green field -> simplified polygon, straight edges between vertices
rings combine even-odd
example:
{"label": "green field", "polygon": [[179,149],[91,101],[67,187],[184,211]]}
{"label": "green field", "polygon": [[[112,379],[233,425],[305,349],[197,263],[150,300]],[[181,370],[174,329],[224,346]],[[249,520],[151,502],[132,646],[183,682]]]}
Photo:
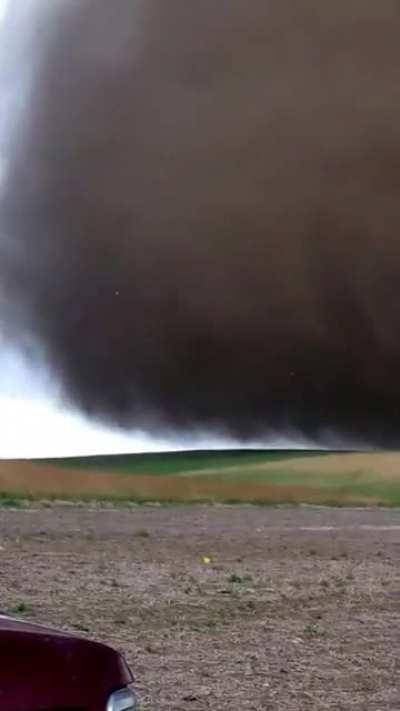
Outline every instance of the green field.
{"label": "green field", "polygon": [[222,451],[193,451],[37,460],[33,462],[0,462],[0,498],[19,496],[53,498],[91,499],[113,501],[134,501],[240,503],[280,504],[299,503],[334,505],[400,505],[400,454],[396,452],[340,452],[309,450],[226,450]]}
{"label": "green field", "polygon": [[202,470],[217,469],[220,476],[224,474],[224,470],[238,466],[245,471],[253,465],[268,464],[275,462],[288,461],[302,457],[324,456],[330,453],[323,450],[244,450],[199,450],[189,451],[96,456],[71,457],[56,459],[44,459],[36,460],[37,463],[69,468],[135,474],[170,475],[183,475],[188,472],[201,474]]}

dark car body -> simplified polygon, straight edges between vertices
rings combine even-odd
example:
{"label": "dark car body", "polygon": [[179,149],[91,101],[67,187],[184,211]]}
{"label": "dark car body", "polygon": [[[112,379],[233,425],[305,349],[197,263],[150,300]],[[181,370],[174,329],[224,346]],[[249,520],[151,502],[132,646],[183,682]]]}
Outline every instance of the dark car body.
{"label": "dark car body", "polygon": [[132,674],[122,657],[115,651],[105,645],[35,624],[0,616],[0,711],[106,711],[109,698],[115,692],[129,685],[132,681]]}

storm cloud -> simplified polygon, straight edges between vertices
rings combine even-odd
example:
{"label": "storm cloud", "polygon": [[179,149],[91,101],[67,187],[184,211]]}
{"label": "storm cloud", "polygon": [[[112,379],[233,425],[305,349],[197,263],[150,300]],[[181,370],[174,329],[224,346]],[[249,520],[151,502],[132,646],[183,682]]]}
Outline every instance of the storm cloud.
{"label": "storm cloud", "polygon": [[298,432],[321,443],[328,432],[377,445],[400,444],[400,87],[400,6],[393,0],[338,0],[334,4],[314,0],[126,1],[82,0],[56,3],[43,17],[30,41],[32,60],[29,95],[9,152],[7,177],[0,206],[1,252],[0,277],[12,331],[37,338],[70,400],[87,414],[129,427],[223,430],[244,441],[273,432]]}

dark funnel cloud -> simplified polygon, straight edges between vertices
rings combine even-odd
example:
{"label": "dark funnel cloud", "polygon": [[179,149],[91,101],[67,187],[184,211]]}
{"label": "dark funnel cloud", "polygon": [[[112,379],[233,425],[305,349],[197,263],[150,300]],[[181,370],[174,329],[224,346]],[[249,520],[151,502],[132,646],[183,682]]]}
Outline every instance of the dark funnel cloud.
{"label": "dark funnel cloud", "polygon": [[40,340],[69,397],[87,413],[124,425],[156,428],[220,428],[244,440],[273,432],[300,432],[320,443],[327,432],[369,444],[396,446],[400,441],[400,6],[397,0],[251,0],[82,0],[57,3],[42,34],[38,33],[30,99],[13,150],[1,212],[1,230],[5,236],[0,273],[10,303],[18,306],[19,328]]}

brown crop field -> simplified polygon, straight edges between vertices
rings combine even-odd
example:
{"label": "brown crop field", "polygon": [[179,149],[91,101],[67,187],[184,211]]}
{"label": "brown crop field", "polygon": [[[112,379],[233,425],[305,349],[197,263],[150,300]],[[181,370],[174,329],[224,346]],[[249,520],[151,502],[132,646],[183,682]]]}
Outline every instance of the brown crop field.
{"label": "brown crop field", "polygon": [[[32,503],[25,509],[0,509],[0,607],[5,612],[48,623],[106,641],[124,652],[136,676],[142,711],[232,711],[397,711],[400,707],[399,667],[400,645],[400,513],[397,509],[373,510],[240,506],[139,506],[131,508],[87,506],[41,506]],[[50,472],[40,483],[50,482]],[[31,477],[35,470],[23,467]]]}
{"label": "brown crop field", "polygon": [[101,500],[143,502],[261,503],[266,504],[289,503],[305,503],[331,505],[400,505],[400,456],[398,452],[352,453],[278,452],[234,453],[167,453],[163,455],[131,455],[119,457],[99,457],[41,462],[13,461],[0,461],[0,495],[3,500],[25,498]]}

